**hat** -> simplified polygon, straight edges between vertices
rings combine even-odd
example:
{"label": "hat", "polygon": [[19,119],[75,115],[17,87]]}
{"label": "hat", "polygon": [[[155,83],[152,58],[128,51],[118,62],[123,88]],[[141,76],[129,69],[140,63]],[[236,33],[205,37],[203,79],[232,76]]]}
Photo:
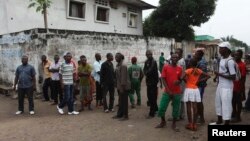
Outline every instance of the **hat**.
{"label": "hat", "polygon": [[71,52],[66,52],[62,55],[65,56],[69,53]]}
{"label": "hat", "polygon": [[232,47],[230,43],[228,42],[223,42],[217,45],[221,48],[229,48],[227,49],[232,50]]}

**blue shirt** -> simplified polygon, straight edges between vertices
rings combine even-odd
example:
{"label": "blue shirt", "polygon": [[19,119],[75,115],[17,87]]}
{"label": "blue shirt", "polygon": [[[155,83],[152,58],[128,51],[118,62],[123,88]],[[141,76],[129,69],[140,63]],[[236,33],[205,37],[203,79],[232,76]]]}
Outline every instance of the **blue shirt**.
{"label": "blue shirt", "polygon": [[33,86],[33,78],[36,74],[34,67],[28,64],[26,65],[21,65],[17,67],[16,72],[17,73],[15,73],[18,80],[18,88],[29,88]]}

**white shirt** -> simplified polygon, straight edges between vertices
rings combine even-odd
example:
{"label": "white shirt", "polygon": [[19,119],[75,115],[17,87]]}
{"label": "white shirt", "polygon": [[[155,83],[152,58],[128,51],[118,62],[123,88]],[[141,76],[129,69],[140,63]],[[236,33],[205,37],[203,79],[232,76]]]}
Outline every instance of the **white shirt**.
{"label": "white shirt", "polygon": [[101,70],[101,66],[103,62],[101,61],[97,62],[99,61],[95,61],[93,65],[93,69],[92,76],[94,77],[95,81],[100,82],[100,75],[96,72],[99,72]]}
{"label": "white shirt", "polygon": [[[236,73],[234,65],[235,65],[233,60],[229,57],[227,58],[224,59],[224,58],[220,60],[219,69],[219,73],[223,73],[221,74],[226,75],[228,76],[230,71],[230,75],[235,75]],[[231,80],[221,77],[219,77],[219,82],[218,87],[225,88],[229,88],[233,89],[233,80]],[[226,66],[226,62],[228,61],[228,65],[229,72],[227,71]],[[229,59],[230,59],[229,62],[228,59]]]}
{"label": "white shirt", "polygon": [[[58,69],[58,71],[61,65],[61,62],[58,62],[56,65],[55,62],[54,62],[50,65],[49,69]],[[52,72],[51,80],[52,78],[52,80],[56,80],[56,81],[60,80],[59,77],[59,72]]]}

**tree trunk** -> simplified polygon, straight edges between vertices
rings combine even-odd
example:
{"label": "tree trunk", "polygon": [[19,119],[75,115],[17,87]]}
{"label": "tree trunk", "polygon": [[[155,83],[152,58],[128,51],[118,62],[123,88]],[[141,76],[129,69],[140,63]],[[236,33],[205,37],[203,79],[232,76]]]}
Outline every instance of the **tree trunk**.
{"label": "tree trunk", "polygon": [[44,16],[44,22],[45,28],[47,31],[48,27],[47,14],[47,8],[45,3],[43,9],[44,7],[44,14],[43,12]]}

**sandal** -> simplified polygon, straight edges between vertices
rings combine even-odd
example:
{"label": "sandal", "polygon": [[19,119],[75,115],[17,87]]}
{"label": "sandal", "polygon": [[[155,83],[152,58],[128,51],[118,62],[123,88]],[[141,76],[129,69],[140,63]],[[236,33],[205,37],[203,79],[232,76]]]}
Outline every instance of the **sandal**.
{"label": "sandal", "polygon": [[156,128],[162,128],[166,126],[166,122],[162,122],[155,127]]}
{"label": "sandal", "polygon": [[180,132],[180,129],[174,125],[172,125],[172,129],[176,132]]}
{"label": "sandal", "polygon": [[191,130],[193,130],[193,125],[190,123],[186,125],[185,128]]}

